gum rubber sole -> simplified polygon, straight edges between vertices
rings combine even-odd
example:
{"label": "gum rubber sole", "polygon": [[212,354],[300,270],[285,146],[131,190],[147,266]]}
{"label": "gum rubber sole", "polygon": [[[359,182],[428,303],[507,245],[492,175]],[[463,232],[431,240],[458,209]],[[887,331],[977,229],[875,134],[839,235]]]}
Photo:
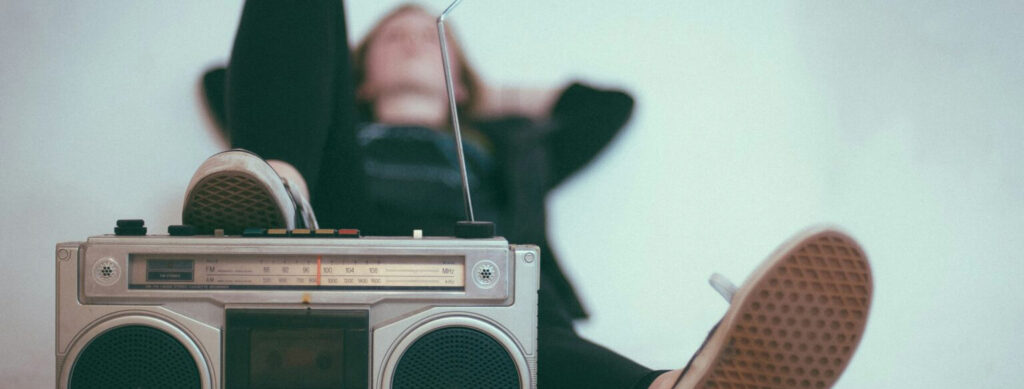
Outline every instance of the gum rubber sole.
{"label": "gum rubber sole", "polygon": [[733,298],[730,309],[691,364],[690,369],[676,385],[675,389],[704,388],[829,388],[836,382],[852,357],[865,329],[873,291],[870,266],[863,251],[853,239],[840,232],[832,230],[819,230],[802,234],[781,247],[755,271]]}
{"label": "gum rubber sole", "polygon": [[281,228],[286,226],[283,213],[265,185],[255,178],[243,173],[226,171],[206,176],[193,187],[183,209],[183,223],[196,227],[202,233],[209,233],[216,229],[223,229],[228,234],[239,234],[247,227]]}

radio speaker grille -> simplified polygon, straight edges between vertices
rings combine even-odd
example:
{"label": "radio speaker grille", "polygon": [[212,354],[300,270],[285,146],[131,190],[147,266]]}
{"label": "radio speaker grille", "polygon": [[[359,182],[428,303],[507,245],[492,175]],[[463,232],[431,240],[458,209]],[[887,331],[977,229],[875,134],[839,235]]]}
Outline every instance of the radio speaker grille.
{"label": "radio speaker grille", "polygon": [[200,388],[200,376],[198,368],[192,356],[180,342],[164,332],[147,326],[133,325],[115,328],[96,337],[83,349],[72,368],[68,382],[69,389],[113,388]]}
{"label": "radio speaker grille", "polygon": [[503,388],[516,389],[521,387],[517,368],[511,357],[504,347],[488,335],[473,329],[461,327],[446,327],[431,332],[416,340],[401,357],[396,367],[392,385],[396,389],[416,388],[421,389],[484,388]]}

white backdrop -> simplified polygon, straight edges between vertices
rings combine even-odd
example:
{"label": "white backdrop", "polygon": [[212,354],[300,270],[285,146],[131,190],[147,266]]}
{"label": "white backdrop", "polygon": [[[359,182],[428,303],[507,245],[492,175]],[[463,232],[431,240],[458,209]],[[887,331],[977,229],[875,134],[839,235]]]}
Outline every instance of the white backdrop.
{"label": "white backdrop", "polygon": [[[809,224],[837,223],[859,239],[873,260],[876,284],[875,306],[860,350],[837,386],[841,388],[915,388],[1016,387],[1024,378],[1024,311],[1021,254],[1024,250],[1024,131],[1024,30],[1017,21],[1023,3],[885,2],[685,2],[662,0],[633,3],[521,0],[465,2],[452,19],[484,80],[495,84],[554,85],[577,79],[631,90],[639,105],[627,132],[587,171],[565,185],[548,201],[555,245],[593,317],[578,327],[583,334],[656,369],[681,367],[727,307],[704,281],[715,270],[741,281],[775,245]],[[0,240],[4,258],[0,381],[6,387],[52,387],[54,382],[54,244],[111,231],[117,218],[145,218],[152,232],[178,223],[184,187],[203,158],[225,147],[205,117],[199,98],[199,78],[205,68],[226,62],[241,6],[236,2],[78,1],[0,2]],[[352,37],[359,37],[394,1],[347,3]]]}

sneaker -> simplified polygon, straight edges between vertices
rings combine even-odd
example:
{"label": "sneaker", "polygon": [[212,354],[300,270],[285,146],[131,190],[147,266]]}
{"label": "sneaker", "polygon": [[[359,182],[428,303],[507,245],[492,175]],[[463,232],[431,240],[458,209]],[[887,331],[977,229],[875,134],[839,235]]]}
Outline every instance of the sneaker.
{"label": "sneaker", "polygon": [[187,189],[182,214],[183,224],[194,226],[200,234],[209,234],[218,229],[223,229],[225,234],[238,235],[247,227],[280,228],[292,229],[299,228],[317,228],[315,216],[305,197],[278,175],[269,164],[254,153],[239,148],[216,154],[207,159],[196,171]]}
{"label": "sneaker", "polygon": [[814,229],[800,234],[779,248],[737,289],[717,276],[712,276],[712,285],[731,302],[729,309],[676,381],[674,389],[712,388],[829,388],[836,382],[852,357],[865,329],[872,297],[872,276],[866,254],[851,237],[832,229]]}

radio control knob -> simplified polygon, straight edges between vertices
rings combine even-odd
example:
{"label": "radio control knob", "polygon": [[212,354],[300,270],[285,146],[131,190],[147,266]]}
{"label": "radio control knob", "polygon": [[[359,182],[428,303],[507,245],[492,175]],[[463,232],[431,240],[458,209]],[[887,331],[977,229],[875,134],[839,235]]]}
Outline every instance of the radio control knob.
{"label": "radio control knob", "polygon": [[127,227],[136,228],[144,226],[144,219],[119,219],[116,223],[116,227]]}
{"label": "radio control knob", "polygon": [[114,228],[115,235],[122,236],[141,236],[146,235],[147,229],[144,225],[144,220],[140,219],[117,219],[115,230]]}
{"label": "radio control knob", "polygon": [[168,230],[169,235],[174,236],[193,236],[197,234],[197,231],[195,227],[190,225],[169,225]]}

